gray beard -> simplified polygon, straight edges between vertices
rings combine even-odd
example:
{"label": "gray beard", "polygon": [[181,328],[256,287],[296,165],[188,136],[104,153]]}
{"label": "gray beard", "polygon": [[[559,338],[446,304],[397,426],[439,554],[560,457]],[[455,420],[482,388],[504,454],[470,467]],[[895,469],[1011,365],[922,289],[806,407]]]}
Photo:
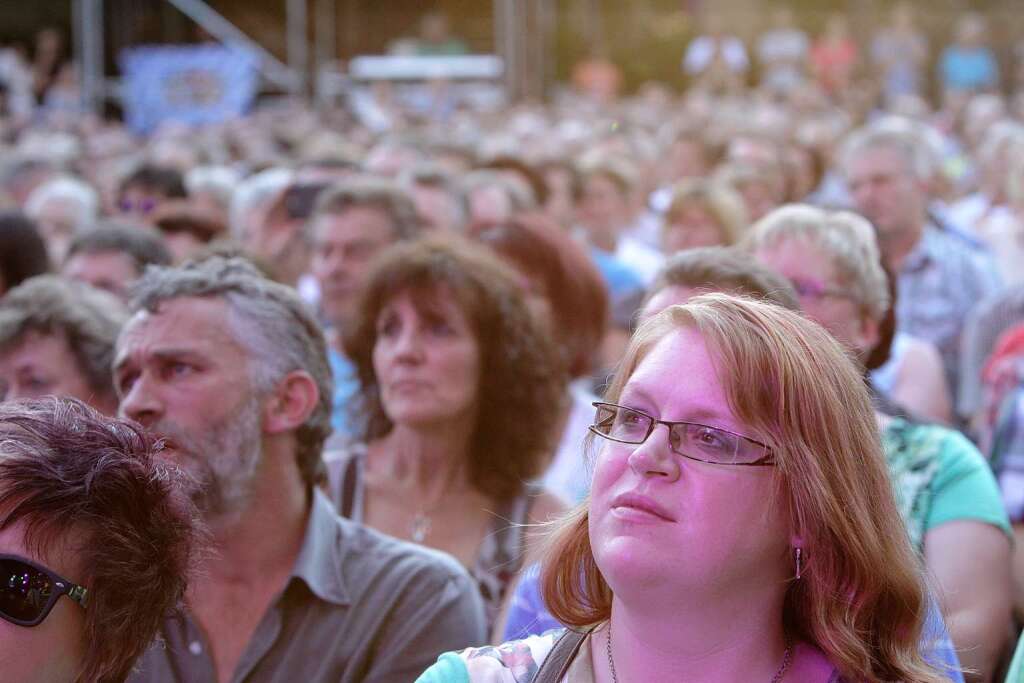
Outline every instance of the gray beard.
{"label": "gray beard", "polygon": [[208,522],[230,518],[242,512],[251,500],[254,478],[262,460],[261,430],[260,426],[261,402],[259,397],[253,396],[232,415],[219,424],[209,427],[202,433],[189,433],[173,422],[162,422],[153,426],[154,432],[172,439],[180,454],[179,466],[190,476],[189,494],[201,514]]}

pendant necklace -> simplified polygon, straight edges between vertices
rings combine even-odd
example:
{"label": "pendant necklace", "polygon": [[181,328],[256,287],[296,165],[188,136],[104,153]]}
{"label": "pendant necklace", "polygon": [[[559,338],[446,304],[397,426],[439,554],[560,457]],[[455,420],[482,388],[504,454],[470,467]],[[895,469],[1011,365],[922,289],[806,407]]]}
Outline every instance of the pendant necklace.
{"label": "pendant necklace", "polygon": [[[780,683],[784,676],[790,664],[792,652],[792,647],[787,638],[786,647],[783,656],[782,663],[769,683]],[[618,683],[614,660],[612,652],[611,637],[611,623],[609,619],[608,624],[608,631],[606,639],[607,646],[606,650],[610,672],[612,676],[613,683]]]}
{"label": "pendant necklace", "polygon": [[431,529],[431,518],[424,512],[420,511],[415,514],[410,525],[410,532],[411,540],[422,545]]}
{"label": "pendant necklace", "polygon": [[446,494],[443,494],[439,500],[429,507],[422,508],[414,514],[409,526],[409,533],[412,541],[419,544],[424,544],[426,539],[430,533],[432,528],[432,521],[431,517],[441,506],[445,502]]}

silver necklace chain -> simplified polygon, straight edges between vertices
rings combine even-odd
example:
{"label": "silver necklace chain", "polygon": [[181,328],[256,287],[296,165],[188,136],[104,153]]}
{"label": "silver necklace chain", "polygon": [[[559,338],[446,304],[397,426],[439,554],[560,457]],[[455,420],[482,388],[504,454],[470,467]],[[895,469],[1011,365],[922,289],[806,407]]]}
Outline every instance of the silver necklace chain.
{"label": "silver necklace chain", "polygon": [[[773,677],[770,683],[779,683],[783,678],[790,664],[792,653],[792,646],[787,642],[781,665]],[[606,640],[607,645],[606,649],[609,667],[612,677],[613,683],[618,683],[618,680],[612,651],[611,638],[611,623],[609,619]]]}

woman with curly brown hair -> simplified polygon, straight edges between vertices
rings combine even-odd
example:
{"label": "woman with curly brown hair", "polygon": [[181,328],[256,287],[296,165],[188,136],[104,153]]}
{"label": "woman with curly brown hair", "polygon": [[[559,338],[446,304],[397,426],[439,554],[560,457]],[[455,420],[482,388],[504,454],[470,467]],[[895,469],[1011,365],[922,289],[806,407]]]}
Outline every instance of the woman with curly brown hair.
{"label": "woman with curly brown hair", "polygon": [[344,342],[347,354],[356,367],[361,387],[357,419],[358,444],[327,455],[330,490],[341,514],[391,535],[447,551],[467,567],[477,581],[492,621],[527,549],[521,523],[544,521],[562,510],[560,500],[529,482],[539,475],[556,441],[566,379],[562,356],[545,325],[530,312],[513,272],[488,250],[449,236],[396,245],[382,256],[362,293],[355,324]]}

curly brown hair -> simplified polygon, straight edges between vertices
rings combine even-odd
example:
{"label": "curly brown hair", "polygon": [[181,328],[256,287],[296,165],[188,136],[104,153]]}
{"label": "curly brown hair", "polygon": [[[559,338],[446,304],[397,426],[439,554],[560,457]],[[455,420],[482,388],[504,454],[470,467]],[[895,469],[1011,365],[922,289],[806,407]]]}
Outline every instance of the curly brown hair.
{"label": "curly brown hair", "polygon": [[157,443],[137,425],[103,416],[79,401],[65,397],[6,402],[0,408],[0,530],[24,521],[26,547],[41,554],[75,534],[75,552],[82,574],[75,578],[88,589],[89,600],[84,615],[84,654],[77,680],[82,683],[124,681],[139,656],[150,646],[165,618],[180,605],[193,564],[199,524],[197,515],[181,484],[179,471],[156,456]]}
{"label": "curly brown hair", "polygon": [[356,368],[362,391],[353,408],[359,425],[355,435],[367,442],[386,435],[393,426],[381,400],[372,360],[377,337],[377,321],[384,308],[400,294],[410,293],[419,307],[441,297],[451,297],[470,322],[480,351],[481,367],[477,396],[478,412],[470,446],[469,479],[474,488],[493,499],[502,500],[518,495],[527,481],[541,474],[558,436],[556,432],[566,394],[567,377],[562,356],[550,332],[530,312],[513,272],[490,251],[456,236],[432,236],[424,239],[396,244],[381,255],[360,297],[355,323],[344,340],[344,349]]}

